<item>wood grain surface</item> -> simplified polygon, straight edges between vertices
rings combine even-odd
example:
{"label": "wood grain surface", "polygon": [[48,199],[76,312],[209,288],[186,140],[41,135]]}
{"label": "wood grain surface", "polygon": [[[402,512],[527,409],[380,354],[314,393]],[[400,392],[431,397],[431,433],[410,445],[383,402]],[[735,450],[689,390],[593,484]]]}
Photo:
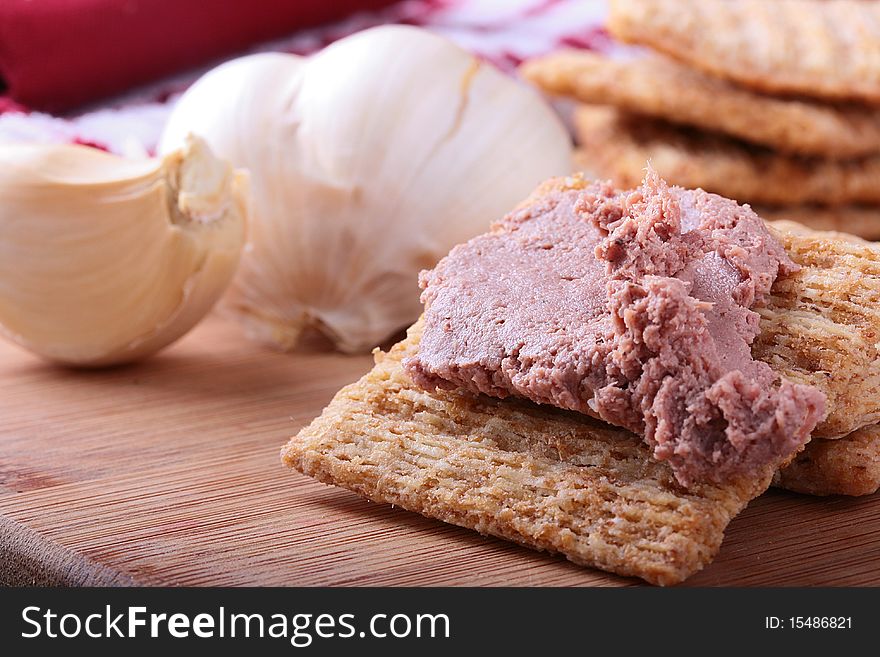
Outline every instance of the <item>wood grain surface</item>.
{"label": "wood grain surface", "polygon": [[[325,486],[281,467],[278,452],[289,436],[317,415],[337,389],[370,369],[372,358],[336,355],[315,339],[294,354],[277,354],[248,342],[234,326],[212,317],[175,347],[144,364],[111,370],[78,372],[52,367],[9,344],[0,344],[0,584],[131,585],[633,585],[639,582],[572,565],[564,560],[361,499],[347,491]],[[724,546],[715,563],[688,581],[688,585],[880,585],[880,497],[821,499],[770,491],[730,525]]]}

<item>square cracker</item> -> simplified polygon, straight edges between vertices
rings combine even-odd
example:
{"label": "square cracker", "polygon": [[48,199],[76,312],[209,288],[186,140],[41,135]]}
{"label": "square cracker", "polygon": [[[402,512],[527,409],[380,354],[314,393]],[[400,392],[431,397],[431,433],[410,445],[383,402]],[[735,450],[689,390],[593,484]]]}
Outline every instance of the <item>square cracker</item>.
{"label": "square cracker", "polygon": [[831,99],[854,99],[880,105],[880,2],[858,0],[611,0],[608,27],[613,36],[624,41],[648,46],[668,54],[693,67],[767,93],[800,94]]}
{"label": "square cracker", "polygon": [[854,158],[880,153],[880,111],[862,106],[833,104],[799,98],[769,96],[757,93],[660,56],[650,55],[632,58],[614,58],[587,51],[560,51],[527,61],[520,68],[521,75],[548,93],[573,97],[582,103],[614,106],[619,109],[722,133],[787,153],[818,156],[834,159]]}
{"label": "square cracker", "polygon": [[828,397],[828,417],[814,429],[813,437],[839,438],[880,421],[880,245],[833,232],[813,231],[789,222],[771,224],[791,259],[801,267],[797,273],[777,279],[765,306],[754,308],[760,316],[760,332],[752,346],[753,356],[767,363],[777,372],[790,380],[816,386]]}
{"label": "square cracker", "polygon": [[446,391],[427,392],[417,387],[402,369],[401,359],[417,350],[422,324],[411,327],[407,338],[388,353],[377,352],[375,368],[357,382],[341,390],[318,419],[304,429],[282,450],[283,463],[323,482],[347,488],[374,501],[386,503],[538,549],[561,553],[574,562],[664,585],[680,582],[709,563],[720,547],[726,525],[746,504],[768,487],[772,474],[769,470],[756,478],[741,478],[727,486],[699,485],[687,490],[678,485],[667,465],[654,460],[648,447],[637,436],[584,416],[528,403]]}

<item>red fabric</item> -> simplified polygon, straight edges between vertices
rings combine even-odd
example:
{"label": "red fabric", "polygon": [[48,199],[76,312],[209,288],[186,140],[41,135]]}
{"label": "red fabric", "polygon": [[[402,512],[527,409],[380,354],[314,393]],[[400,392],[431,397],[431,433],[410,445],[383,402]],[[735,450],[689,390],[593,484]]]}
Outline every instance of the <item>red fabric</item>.
{"label": "red fabric", "polygon": [[0,115],[1,115],[7,112],[18,112],[23,113],[27,112],[27,108],[23,105],[20,104],[5,96],[0,96]]}
{"label": "red fabric", "polygon": [[296,29],[338,19],[354,11],[374,9],[391,4],[389,0],[0,0],[0,88],[14,101],[36,109],[59,111],[112,94],[173,72],[207,62],[222,55],[241,50],[254,43],[282,36]]}

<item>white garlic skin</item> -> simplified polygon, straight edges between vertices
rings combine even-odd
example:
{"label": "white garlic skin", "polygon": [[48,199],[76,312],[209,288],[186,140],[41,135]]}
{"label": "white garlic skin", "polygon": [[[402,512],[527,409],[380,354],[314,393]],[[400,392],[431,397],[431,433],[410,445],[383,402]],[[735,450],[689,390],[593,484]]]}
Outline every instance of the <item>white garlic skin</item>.
{"label": "white garlic skin", "polygon": [[208,312],[228,286],[234,274],[244,242],[248,195],[246,176],[214,157],[202,140],[192,140],[162,159],[129,160],[83,146],[63,145],[0,145],[0,333],[46,359],[73,366],[93,367],[125,363],[148,356],[182,336]]}
{"label": "white garlic skin", "polygon": [[570,136],[560,121],[534,90],[510,78],[441,37],[413,27],[383,26],[355,34],[306,59],[284,54],[261,54],[234,60],[208,73],[184,94],[172,114],[159,146],[162,152],[176,147],[189,131],[203,136],[217,153],[252,175],[253,211],[249,243],[225,305],[251,328],[251,333],[283,349],[292,348],[304,326],[317,326],[344,352],[369,350],[415,320],[420,312],[418,271],[431,267],[456,244],[483,232],[546,179],[572,171]]}

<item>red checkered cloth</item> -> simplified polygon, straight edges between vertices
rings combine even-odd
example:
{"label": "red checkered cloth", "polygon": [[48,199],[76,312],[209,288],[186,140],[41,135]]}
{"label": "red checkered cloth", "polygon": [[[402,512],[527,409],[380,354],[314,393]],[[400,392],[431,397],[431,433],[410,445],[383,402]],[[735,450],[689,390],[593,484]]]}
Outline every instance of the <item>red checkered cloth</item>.
{"label": "red checkered cloth", "polygon": [[[0,76],[6,76],[7,93],[0,96],[0,142],[82,143],[133,157],[153,153],[165,121],[178,95],[209,68],[230,57],[216,59],[218,52],[233,52],[232,57],[256,51],[281,51],[307,55],[338,39],[365,28],[384,23],[405,23],[421,26],[444,35],[511,73],[522,60],[566,46],[608,50],[612,45],[602,29],[606,8],[603,0],[406,0],[376,11],[363,11],[349,16],[351,8],[387,5],[387,0],[307,0],[259,0],[277,11],[271,25],[234,14],[250,4],[233,0],[214,0],[210,5],[224,20],[211,22],[211,29],[203,28],[198,47],[180,51],[167,44],[187,42],[181,35],[193,33],[203,0],[77,0],[76,4],[65,0],[1,0],[0,5]],[[139,17],[137,22],[115,16],[116,33],[88,45],[49,31],[41,33],[47,56],[28,55],[28,22],[18,16],[14,34],[10,31],[16,11],[39,6],[46,16],[54,10],[62,15],[68,6],[85,2],[94,8],[125,7]],[[33,110],[34,106],[62,107],[178,69],[214,58],[205,66],[172,76],[62,117]],[[58,41],[77,50],[68,67],[92,61],[89,71],[102,73],[96,78],[83,74],[62,73],[54,65],[65,60]],[[107,64],[99,58],[115,41],[129,40],[131,52],[140,53],[142,59],[122,58]],[[84,33],[94,28],[94,15],[67,15],[67,35],[79,29]],[[158,26],[167,25],[169,12],[180,12],[174,27],[157,46],[151,43]],[[313,28],[290,31],[291,27],[327,19],[329,10],[349,17]],[[286,36],[242,51],[242,46],[259,38],[275,38],[283,28]],[[9,63],[13,58],[20,66],[11,72]],[[290,7],[299,7],[299,14],[290,11]]]}

